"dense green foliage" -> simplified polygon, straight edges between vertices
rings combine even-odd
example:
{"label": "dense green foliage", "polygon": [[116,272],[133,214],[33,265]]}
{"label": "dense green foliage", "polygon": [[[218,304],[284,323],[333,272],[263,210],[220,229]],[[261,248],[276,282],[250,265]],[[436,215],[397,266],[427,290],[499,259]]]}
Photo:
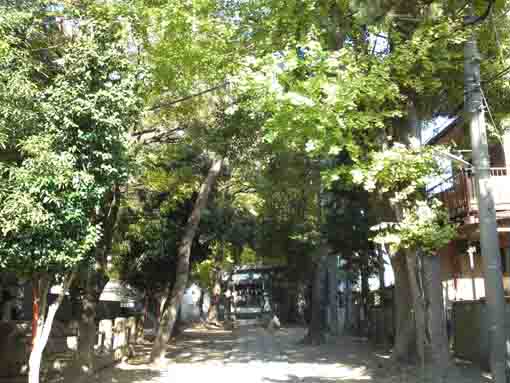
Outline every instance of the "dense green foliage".
{"label": "dense green foliage", "polygon": [[[382,152],[376,152],[363,170],[359,169],[353,170],[353,178],[355,182],[363,183],[365,188],[372,193],[376,190],[398,209],[400,217],[396,217],[399,222],[383,222],[373,229],[380,232],[376,238],[376,242],[390,245],[393,253],[403,248],[421,249],[425,253],[432,255],[455,238],[455,225],[449,222],[449,216],[438,200],[425,195],[425,189],[429,180],[435,175],[441,175],[441,170],[437,162],[438,148],[407,147],[401,144],[395,144],[392,149],[387,149]],[[400,166],[403,162],[407,166]]]}
{"label": "dense green foliage", "polygon": [[[341,255],[355,273],[371,264],[376,242],[390,244],[393,252],[411,248],[433,256],[456,235],[456,226],[450,223],[444,207],[424,193],[430,177],[441,173],[436,161],[441,150],[422,146],[418,126],[433,126],[438,116],[454,117],[464,103],[463,44],[473,32],[481,44],[483,89],[490,116],[490,131],[497,139],[508,125],[510,32],[507,1],[496,0],[485,18],[465,27],[466,3],[460,0],[303,0],[295,1],[263,0],[241,1],[202,0],[97,2],[93,0],[63,1],[28,0],[2,3],[0,12],[0,267],[26,276],[40,271],[58,275],[98,261],[98,246],[114,237],[114,245],[104,244],[103,250],[113,254],[111,276],[120,278],[146,291],[161,292],[171,286],[175,278],[177,253],[183,232],[212,159],[222,158],[226,164],[212,193],[193,241],[190,272],[203,285],[212,287],[220,269],[229,270],[243,262],[285,264],[294,280],[309,283],[318,248],[327,243],[332,253]],[[119,218],[104,219],[113,210],[104,200],[122,193]],[[487,10],[487,1],[474,1],[477,15]]]}
{"label": "dense green foliage", "polygon": [[[0,131],[4,135],[0,213],[2,236],[0,256],[2,266],[24,274],[40,271],[58,272],[71,269],[86,258],[91,256],[103,230],[98,215],[106,193],[115,185],[126,181],[129,164],[128,155],[128,133],[138,122],[141,108],[140,83],[141,68],[136,66],[128,53],[127,42],[122,35],[125,28],[114,7],[83,4],[83,8],[53,8],[37,2],[20,8],[3,6],[0,18],[0,32],[7,48],[0,58],[0,100]],[[57,20],[67,20],[68,24],[59,24]],[[78,19],[85,20],[79,24],[72,23]]]}

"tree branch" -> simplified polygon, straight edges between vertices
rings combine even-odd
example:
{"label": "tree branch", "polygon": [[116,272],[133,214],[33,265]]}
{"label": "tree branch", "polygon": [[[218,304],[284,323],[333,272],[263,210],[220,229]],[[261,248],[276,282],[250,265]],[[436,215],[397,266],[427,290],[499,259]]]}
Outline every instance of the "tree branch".
{"label": "tree branch", "polygon": [[172,101],[166,102],[162,102],[148,109],[148,111],[155,111],[163,108],[167,108],[169,107],[188,100],[195,98],[222,88],[226,87],[228,84],[228,82],[224,82],[224,83],[217,85],[213,87],[200,92],[183,97]]}
{"label": "tree branch", "polygon": [[[148,129],[137,132],[131,133],[131,137],[132,137],[142,144],[161,143],[173,143],[178,141],[180,137],[176,136],[175,133],[185,130],[185,127],[180,126],[175,128],[167,130],[156,128]],[[149,137],[143,138],[143,136],[153,134],[153,135]]]}
{"label": "tree branch", "polygon": [[495,1],[496,0],[489,0],[489,3],[485,12],[480,16],[470,16],[466,18],[464,22],[464,26],[474,25],[478,23],[483,22],[489,15],[494,5]]}

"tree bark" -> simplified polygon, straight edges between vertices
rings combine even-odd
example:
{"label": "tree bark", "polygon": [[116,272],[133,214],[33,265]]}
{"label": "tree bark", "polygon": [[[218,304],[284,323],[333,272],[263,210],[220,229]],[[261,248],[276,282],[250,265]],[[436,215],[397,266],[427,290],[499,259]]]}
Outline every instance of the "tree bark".
{"label": "tree bark", "polygon": [[204,303],[204,295],[205,295],[204,291],[205,291],[203,287],[200,287],[200,296],[198,301],[199,315],[200,321],[202,321],[204,317],[204,307],[203,309]]}
{"label": "tree bark", "polygon": [[400,362],[408,362],[414,359],[416,354],[415,336],[416,332],[412,310],[412,300],[410,292],[409,277],[406,259],[403,253],[397,253],[390,258],[395,277],[394,296],[395,322],[395,338],[392,356],[393,359]]}
{"label": "tree bark", "polygon": [[281,322],[286,323],[297,323],[299,314],[298,313],[297,301],[298,299],[298,283],[292,278],[294,277],[289,274],[288,273],[286,283],[286,291],[283,298],[282,310],[282,314],[280,318]]}
{"label": "tree bark", "polygon": [[37,328],[31,353],[29,359],[29,364],[28,383],[39,383],[40,379],[40,371],[42,356],[50,335],[55,316],[74,277],[74,272],[64,279],[62,290],[55,301],[51,303],[47,311],[47,299],[52,277],[48,274],[39,274],[36,282],[38,286],[33,290],[38,292],[39,312],[37,323]]}
{"label": "tree bark", "polygon": [[426,300],[427,335],[429,348],[427,352],[432,364],[428,370],[432,373],[429,379],[432,382],[446,382],[446,375],[449,362],[449,350],[443,301],[440,264],[440,256],[425,256],[422,258],[423,270],[423,284]]}
{"label": "tree bark", "polygon": [[423,369],[425,365],[425,351],[427,347],[425,335],[426,327],[425,316],[424,299],[419,268],[419,262],[418,255],[416,250],[408,250],[406,253],[407,267],[409,278],[410,291],[412,296],[414,319],[416,330],[416,349],[418,358]]}
{"label": "tree bark", "polygon": [[369,270],[368,272],[369,264],[369,257],[368,250],[364,250],[361,256],[362,257],[361,274],[361,296],[362,300],[361,305],[361,309],[363,313],[363,319],[360,318],[360,333],[364,336],[368,334],[368,317],[369,315],[368,310],[369,288]]}
{"label": "tree bark", "polygon": [[385,268],[384,255],[385,251],[383,249],[383,245],[380,245],[378,249],[377,250],[378,268],[379,288],[382,294],[382,292],[385,288]]}
{"label": "tree bark", "polygon": [[156,335],[159,330],[161,321],[161,317],[168,299],[169,294],[170,290],[170,287],[168,287],[162,292],[164,293],[160,294],[156,300],[155,320],[154,331]]}
{"label": "tree bark", "polygon": [[29,359],[29,364],[28,383],[39,383],[40,379],[40,370],[43,352],[46,344],[43,344],[42,332],[45,324],[46,314],[47,300],[50,282],[50,276],[46,274],[38,274],[33,278],[32,285],[33,316],[32,319],[32,348]]}
{"label": "tree bark", "polygon": [[206,206],[209,195],[221,171],[223,164],[223,159],[221,158],[213,161],[206,178],[202,184],[190,216],[187,222],[184,233],[178,248],[176,271],[176,279],[173,288],[172,288],[160,317],[160,323],[154,344],[150,356],[151,361],[158,363],[163,361],[165,357],[166,345],[171,335],[177,316],[178,310],[182,300],[188,280],[191,248],[201,217],[202,212]]}
{"label": "tree bark", "polygon": [[[411,361],[423,351],[423,347],[416,347],[419,344],[423,345],[423,338],[417,339],[418,334],[416,322],[416,304],[418,297],[416,270],[416,259],[411,253],[411,260],[409,257],[410,251],[403,251],[391,256],[391,262],[393,267],[395,278],[395,290],[394,299],[396,318],[396,335],[395,344],[392,357],[396,360],[407,362]],[[409,97],[407,107],[407,119],[401,119],[397,125],[399,139],[406,144],[410,144],[410,137],[419,138],[420,133],[415,103],[413,97]],[[397,223],[403,219],[402,206],[396,205],[392,208]],[[424,322],[423,310],[417,309],[422,313],[420,317]],[[424,329],[423,322],[420,328]]]}
{"label": "tree bark", "polygon": [[345,310],[344,327],[343,331],[345,335],[351,332],[353,328],[353,312],[352,287],[352,283],[348,276],[345,280],[344,300]]}
{"label": "tree bark", "polygon": [[330,332],[334,335],[338,335],[339,328],[338,327],[338,309],[337,290],[338,286],[337,267],[337,257],[332,255],[328,256],[328,300],[329,306],[329,328]]}
{"label": "tree bark", "polygon": [[102,224],[103,234],[101,239],[97,245],[95,251],[95,261],[94,270],[90,265],[86,265],[86,277],[83,295],[81,301],[81,315],[79,329],[79,337],[77,355],[75,360],[68,370],[69,376],[75,376],[76,382],[88,382],[91,380],[95,370],[95,359],[94,348],[97,330],[96,325],[96,317],[100,296],[108,280],[106,273],[108,260],[107,258],[111,251],[114,230],[120,205],[120,189],[118,185],[114,185],[111,190],[105,196],[104,203],[99,220]]}
{"label": "tree bark", "polygon": [[38,326],[40,309],[40,303],[39,284],[39,280],[37,276],[35,276],[32,281],[32,334],[31,345],[32,349],[33,349],[37,335]]}
{"label": "tree bark", "polygon": [[379,323],[380,328],[382,328],[382,333],[381,331],[382,338],[381,340],[384,347],[388,346],[389,339],[385,331],[387,322],[386,321],[385,309],[387,302],[386,297],[385,274],[385,267],[384,254],[386,254],[384,246],[385,245],[381,245],[376,248],[377,249],[378,267],[379,287],[380,299],[381,311],[381,315]]}
{"label": "tree bark", "polygon": [[[211,292],[211,296],[210,303],[207,315],[207,323],[217,324],[219,317],[219,308],[221,296],[221,274],[220,263],[223,259],[223,254],[214,261],[216,266],[212,268],[210,277],[213,282],[213,288]],[[221,245],[221,253],[223,253],[223,245]]]}
{"label": "tree bark", "polygon": [[323,332],[324,328],[323,323],[324,323],[322,302],[322,285],[326,261],[326,255],[320,254],[316,262],[315,263],[312,286],[311,313],[311,319],[309,325],[309,330],[307,336],[307,342],[316,345],[322,343],[324,335]]}
{"label": "tree bark", "polygon": [[150,294],[148,290],[146,290],[144,294],[144,300],[143,319],[143,328],[145,328],[146,322],[148,317],[149,307],[149,300]]}
{"label": "tree bark", "polygon": [[96,339],[96,334],[98,330],[96,324],[96,320],[97,308],[99,304],[99,299],[104,287],[109,280],[101,271],[89,270],[86,278],[84,292],[81,301],[81,315],[79,327],[79,339],[77,352],[75,362],[70,372],[75,375],[76,382],[90,382],[95,371],[95,358],[94,347]]}
{"label": "tree bark", "polygon": [[213,289],[211,293],[211,297],[207,315],[207,322],[209,323],[216,324],[218,321],[218,312],[221,295],[221,289],[216,273],[215,281]]}
{"label": "tree bark", "polygon": [[281,323],[288,323],[290,308],[291,303],[290,302],[290,297],[289,284],[287,278],[283,278],[280,285],[282,291],[280,304],[279,307],[279,312],[276,313]]}

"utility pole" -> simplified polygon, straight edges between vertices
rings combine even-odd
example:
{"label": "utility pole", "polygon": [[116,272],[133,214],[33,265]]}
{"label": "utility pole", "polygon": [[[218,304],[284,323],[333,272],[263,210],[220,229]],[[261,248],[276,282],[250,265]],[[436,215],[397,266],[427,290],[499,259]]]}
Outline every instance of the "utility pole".
{"label": "utility pole", "polygon": [[[505,304],[502,275],[502,268],[499,250],[499,244],[495,206],[490,180],[490,162],[484,113],[480,75],[480,64],[481,58],[478,50],[476,38],[473,33],[465,44],[464,52],[465,110],[470,122],[470,131],[479,215],[481,253],[483,260],[489,329],[490,359],[490,365],[495,383],[506,383],[506,345],[505,322]],[[465,18],[465,25],[472,24],[477,19],[470,15]],[[471,15],[473,8],[471,4]]]}

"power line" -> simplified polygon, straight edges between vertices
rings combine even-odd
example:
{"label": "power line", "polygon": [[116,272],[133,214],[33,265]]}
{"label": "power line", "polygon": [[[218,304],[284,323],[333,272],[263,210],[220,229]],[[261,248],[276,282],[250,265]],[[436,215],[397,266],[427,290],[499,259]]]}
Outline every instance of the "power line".
{"label": "power line", "polygon": [[494,128],[498,129],[498,127],[493,116],[488,102],[482,87],[480,87],[480,91],[482,96],[483,101],[487,110],[491,121],[494,127]]}
{"label": "power line", "polygon": [[491,78],[482,82],[482,83],[487,84],[489,84],[497,80],[510,72],[510,66],[506,67],[506,68],[499,72]]}
{"label": "power line", "polygon": [[[488,85],[504,76],[510,72],[510,66],[509,66],[499,72],[495,75],[487,80],[482,80],[481,83],[487,85]],[[452,113],[445,113],[448,115],[458,116],[460,110],[462,110],[464,105],[464,100],[458,105],[457,105]],[[439,93],[438,98],[439,96],[439,104],[442,104],[444,101],[444,97],[449,93],[443,88]],[[474,90],[466,90],[462,93],[465,95],[470,94]],[[434,110],[438,110],[437,106]]]}

